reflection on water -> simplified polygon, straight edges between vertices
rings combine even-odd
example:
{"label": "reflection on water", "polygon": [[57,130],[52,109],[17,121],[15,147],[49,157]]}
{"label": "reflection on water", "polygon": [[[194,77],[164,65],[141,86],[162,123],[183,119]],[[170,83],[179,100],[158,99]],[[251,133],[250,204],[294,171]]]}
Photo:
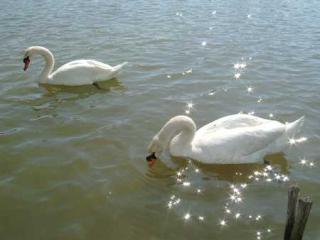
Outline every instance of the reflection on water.
{"label": "reflection on water", "polygon": [[[250,209],[248,199],[249,197],[247,193],[253,188],[254,189],[262,184],[282,184],[289,181],[288,175],[288,162],[283,153],[266,156],[265,160],[269,164],[250,164],[228,165],[214,165],[202,164],[198,162],[180,158],[174,158],[170,159],[178,166],[175,170],[167,167],[164,163],[159,160],[149,171],[149,177],[170,177],[175,179],[175,189],[168,198],[166,204],[167,210],[176,212],[185,222],[196,221],[204,224],[208,222],[220,226],[221,230],[225,230],[238,224],[250,224],[257,227],[256,235],[256,239],[262,239],[262,237],[271,237],[273,233],[269,225],[265,223],[263,213],[256,209]],[[211,211],[202,212],[201,207],[199,209],[199,205],[210,194],[213,182],[219,185],[218,181],[225,182],[220,190],[215,187],[216,194],[220,194],[222,198],[220,202],[224,204],[222,210],[218,210],[218,215],[214,215]],[[191,198],[194,203],[190,205]]]}
{"label": "reflection on water", "polygon": [[[265,170],[271,170],[272,166],[278,170],[279,174],[285,175],[288,174],[288,167],[289,169],[288,161],[283,153],[279,153],[266,156],[265,160],[269,165],[262,164],[258,163],[252,164],[204,164],[197,161],[191,161],[183,158],[173,157],[170,159],[176,164],[176,168],[168,167],[166,163],[158,159],[156,163],[153,167],[149,168],[147,175],[158,178],[172,176],[176,173],[177,177],[185,176],[185,172],[191,168],[194,169],[195,174],[201,171],[204,176],[220,180],[237,183],[242,182],[248,182],[248,179],[252,179],[254,173],[262,172]],[[182,182],[182,180],[178,178],[178,182]],[[253,179],[258,180],[258,176]]]}
{"label": "reflection on water", "polygon": [[[47,112],[56,109],[58,105],[66,102],[75,101],[87,98],[95,94],[102,94],[107,93],[111,91],[123,91],[127,88],[117,79],[116,78],[106,81],[100,82],[98,87],[93,85],[77,86],[76,87],[72,86],[53,85],[45,84],[40,84],[46,91],[41,95],[33,99],[21,100],[25,103],[32,106],[32,109],[38,112]],[[95,107],[92,103],[90,107]]]}
{"label": "reflection on water", "polygon": [[51,94],[55,94],[58,92],[66,92],[76,94],[78,94],[79,97],[84,96],[89,96],[100,91],[104,92],[108,92],[112,90],[124,90],[126,89],[124,85],[116,78],[114,78],[109,80],[100,82],[95,85],[74,86],[53,85],[47,84],[39,84],[42,86],[48,91],[48,95],[46,96],[50,96]]}

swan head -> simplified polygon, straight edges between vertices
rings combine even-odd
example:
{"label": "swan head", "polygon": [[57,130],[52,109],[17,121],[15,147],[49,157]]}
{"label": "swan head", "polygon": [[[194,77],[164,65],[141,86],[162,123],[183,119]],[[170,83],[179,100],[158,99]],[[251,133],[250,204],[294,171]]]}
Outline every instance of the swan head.
{"label": "swan head", "polygon": [[[31,62],[30,58],[34,55],[39,54],[39,55],[43,55],[45,58],[48,55],[52,55],[50,51],[47,48],[39,46],[33,46],[24,50],[24,56],[23,58],[24,66],[23,70],[26,71],[28,68]],[[50,56],[52,57],[54,56]]]}
{"label": "swan head", "polygon": [[24,61],[24,66],[23,70],[26,71],[28,68],[31,62],[30,57],[31,57],[33,52],[33,48],[31,47],[27,49],[23,52],[25,52],[24,54],[23,63]]}
{"label": "swan head", "polygon": [[29,57],[30,56],[27,56],[23,58],[24,66],[23,70],[26,71],[28,68],[31,61]]}
{"label": "swan head", "polygon": [[163,151],[164,147],[163,143],[160,141],[158,136],[156,134],[155,138],[154,136],[148,147],[148,152],[151,154],[147,156],[146,159],[150,167],[153,166],[157,159],[157,157],[159,157]]}

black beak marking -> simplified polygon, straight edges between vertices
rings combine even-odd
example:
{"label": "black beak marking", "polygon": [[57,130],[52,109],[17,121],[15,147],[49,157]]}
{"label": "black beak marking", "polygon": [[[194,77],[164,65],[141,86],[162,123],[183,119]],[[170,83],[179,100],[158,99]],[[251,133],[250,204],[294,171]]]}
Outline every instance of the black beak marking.
{"label": "black beak marking", "polygon": [[155,156],[155,152],[152,153],[146,157],[146,160],[149,162],[158,158]]}

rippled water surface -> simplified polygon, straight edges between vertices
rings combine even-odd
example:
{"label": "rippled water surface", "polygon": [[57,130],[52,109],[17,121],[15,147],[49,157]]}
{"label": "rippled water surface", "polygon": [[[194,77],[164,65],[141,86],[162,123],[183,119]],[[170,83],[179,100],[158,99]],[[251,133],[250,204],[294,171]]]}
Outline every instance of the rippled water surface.
{"label": "rippled water surface", "polygon": [[[304,239],[319,239],[320,202],[320,149],[320,88],[319,77],[320,55],[320,2],[299,0],[243,1],[234,0],[200,1],[126,1],[122,0],[110,1],[14,1],[2,0],[0,4],[0,82],[0,143],[0,239],[239,239],[281,239],[285,223],[287,188],[292,183],[298,183],[304,195],[312,196],[314,203]],[[287,154],[270,156],[271,168],[262,165],[206,166],[183,159],[175,159],[165,156],[150,170],[145,162],[146,148],[151,138],[171,116],[188,113],[199,127],[222,116],[242,112],[286,122],[294,120],[303,115],[307,118],[301,136],[308,139],[302,143],[292,144]],[[28,72],[22,72],[22,50],[33,45],[43,45],[52,50],[58,67],[66,62],[81,58],[95,59],[114,65],[124,61],[129,62],[118,79],[103,83],[101,90],[94,87],[67,88],[38,86],[37,79],[44,63],[40,57],[33,59]]]}

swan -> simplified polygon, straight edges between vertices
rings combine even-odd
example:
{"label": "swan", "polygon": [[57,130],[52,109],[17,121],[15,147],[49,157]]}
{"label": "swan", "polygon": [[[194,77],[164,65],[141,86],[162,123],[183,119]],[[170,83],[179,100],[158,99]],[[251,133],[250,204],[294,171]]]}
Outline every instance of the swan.
{"label": "swan", "polygon": [[39,82],[43,84],[61,85],[70,86],[78,86],[83,85],[96,84],[96,82],[108,80],[112,79],[122,68],[127,62],[118,65],[113,67],[109,65],[93,60],[78,60],[72,61],[63,65],[55,71],[53,73],[54,65],[54,59],[53,55],[50,50],[44,47],[38,46],[33,46],[26,49],[25,51],[23,60],[24,64],[24,70],[25,72],[28,68],[31,62],[30,58],[34,55],[40,55],[45,59],[46,64],[40,76]]}
{"label": "swan", "polygon": [[263,162],[263,157],[268,154],[277,153],[283,151],[289,144],[289,140],[294,137],[304,122],[304,116],[293,122],[284,124],[277,121],[265,119],[247,114],[236,114],[223,117],[208,124],[196,131],[196,126],[193,120],[187,116],[176,116],[170,119],[153,138],[148,147],[148,152],[151,153],[146,159],[151,167],[164,150],[169,149],[170,155],[177,157],[189,158],[207,164],[239,164]]}

